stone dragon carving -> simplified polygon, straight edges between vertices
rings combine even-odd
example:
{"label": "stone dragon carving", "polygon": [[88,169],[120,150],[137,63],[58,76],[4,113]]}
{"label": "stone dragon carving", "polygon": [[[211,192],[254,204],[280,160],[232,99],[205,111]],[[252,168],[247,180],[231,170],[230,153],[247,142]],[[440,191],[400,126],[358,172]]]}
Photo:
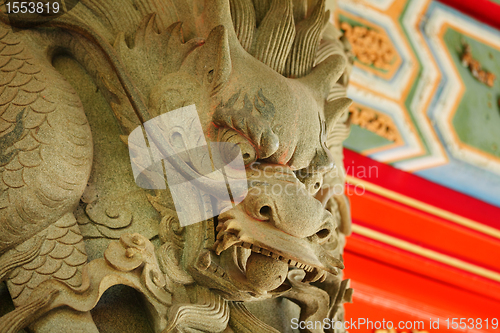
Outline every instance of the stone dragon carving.
{"label": "stone dragon carving", "polygon": [[[343,319],[343,303],[350,300],[351,291],[342,279],[342,249],[350,228],[349,204],[343,194],[342,141],[350,133],[346,114],[351,102],[345,95],[351,60],[338,30],[330,23],[324,0],[119,0],[82,0],[65,14],[48,20],[45,16],[23,17],[1,16],[0,47],[0,281],[5,281],[15,308],[0,318],[0,333],[15,332],[25,328],[35,332],[98,332],[101,328],[95,308],[106,291],[117,284],[132,287],[142,296],[153,332],[276,332],[285,330],[259,311],[261,304],[278,304],[277,312],[289,307],[303,320]],[[169,190],[144,190],[135,183],[127,150],[128,135],[149,119],[194,103],[207,141],[234,143],[241,149],[249,192],[239,205],[224,204],[214,208],[210,195],[200,196],[202,222],[181,227]],[[185,173],[197,177],[203,174],[190,150],[175,161]],[[343,331],[304,328],[301,332],[324,332]],[[289,191],[274,192],[273,187]],[[211,218],[210,211],[221,212]]]}

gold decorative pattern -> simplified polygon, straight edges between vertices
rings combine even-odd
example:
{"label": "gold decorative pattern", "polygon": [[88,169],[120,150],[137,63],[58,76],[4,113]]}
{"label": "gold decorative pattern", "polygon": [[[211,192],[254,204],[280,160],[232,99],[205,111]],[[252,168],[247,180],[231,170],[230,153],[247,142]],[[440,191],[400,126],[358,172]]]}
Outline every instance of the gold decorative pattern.
{"label": "gold decorative pattern", "polygon": [[341,28],[344,32],[347,39],[351,44],[352,50],[358,61],[359,61],[367,65],[372,65],[377,68],[385,70],[389,69],[394,61],[396,54],[396,52],[390,41],[389,37],[382,33],[372,29],[362,26],[353,26],[346,22],[341,22]]}
{"label": "gold decorative pattern", "polygon": [[393,122],[391,118],[386,115],[361,105],[354,104],[349,108],[351,123],[366,129],[390,141],[397,143],[402,143],[403,141],[397,127]]}
{"label": "gold decorative pattern", "polygon": [[464,43],[464,51],[461,57],[461,60],[464,67],[468,67],[471,73],[477,80],[490,87],[493,87],[496,77],[493,73],[483,70],[481,64],[477,60],[472,57],[471,49],[470,45]]}

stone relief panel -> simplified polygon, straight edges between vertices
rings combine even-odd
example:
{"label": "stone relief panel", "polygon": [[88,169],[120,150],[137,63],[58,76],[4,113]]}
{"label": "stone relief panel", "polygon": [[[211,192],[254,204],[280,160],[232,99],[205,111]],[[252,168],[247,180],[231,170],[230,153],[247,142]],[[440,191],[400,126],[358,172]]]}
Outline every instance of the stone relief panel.
{"label": "stone relief panel", "polygon": [[[3,3],[0,32],[0,281],[5,282],[12,307],[1,308],[0,332],[68,332],[291,332],[289,320],[343,320],[343,303],[351,301],[352,290],[342,276],[344,239],[350,232],[349,203],[343,192],[342,142],[349,134],[347,86],[352,59],[340,30],[331,24],[325,1],[287,0],[189,0],[167,1],[144,0],[96,1],[84,0],[69,4],[64,14],[24,13],[7,15],[9,2]],[[141,310],[134,304],[120,304],[113,319],[99,304],[136,298]],[[305,328],[301,332],[341,332],[337,329],[312,330]]]}

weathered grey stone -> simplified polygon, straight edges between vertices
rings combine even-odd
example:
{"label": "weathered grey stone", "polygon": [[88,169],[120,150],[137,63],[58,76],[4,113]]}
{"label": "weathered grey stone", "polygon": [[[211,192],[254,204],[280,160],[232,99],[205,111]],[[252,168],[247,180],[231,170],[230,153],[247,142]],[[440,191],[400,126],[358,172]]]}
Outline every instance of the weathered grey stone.
{"label": "weathered grey stone", "polygon": [[[0,287],[0,333],[28,330],[35,332],[292,332],[290,318],[304,320],[343,319],[343,303],[350,300],[351,291],[342,279],[342,250],[351,225],[348,205],[343,192],[342,141],[348,134],[347,110],[351,101],[344,96],[351,66],[338,30],[330,23],[324,0],[177,0],[82,0],[63,15],[48,18],[38,15],[0,16],[0,213],[0,281],[5,281],[10,296]],[[194,109],[196,118],[182,118]],[[169,123],[174,116],[187,122]],[[233,161],[241,161],[242,170],[238,170]],[[185,223],[186,216],[197,223]]]}

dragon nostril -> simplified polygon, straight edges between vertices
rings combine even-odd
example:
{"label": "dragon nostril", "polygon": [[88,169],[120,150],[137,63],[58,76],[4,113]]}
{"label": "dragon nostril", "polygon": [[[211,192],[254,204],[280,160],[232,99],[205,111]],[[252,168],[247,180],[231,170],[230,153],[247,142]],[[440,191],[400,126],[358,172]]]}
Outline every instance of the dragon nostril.
{"label": "dragon nostril", "polygon": [[316,233],[316,234],[320,240],[324,240],[328,238],[330,235],[330,230],[325,228],[326,229],[322,229]]}
{"label": "dragon nostril", "polygon": [[260,208],[259,212],[262,216],[269,217],[270,217],[271,213],[271,207],[266,205],[265,205]]}
{"label": "dragon nostril", "polygon": [[318,189],[320,187],[320,183],[318,182],[316,182],[314,186],[314,189]]}

